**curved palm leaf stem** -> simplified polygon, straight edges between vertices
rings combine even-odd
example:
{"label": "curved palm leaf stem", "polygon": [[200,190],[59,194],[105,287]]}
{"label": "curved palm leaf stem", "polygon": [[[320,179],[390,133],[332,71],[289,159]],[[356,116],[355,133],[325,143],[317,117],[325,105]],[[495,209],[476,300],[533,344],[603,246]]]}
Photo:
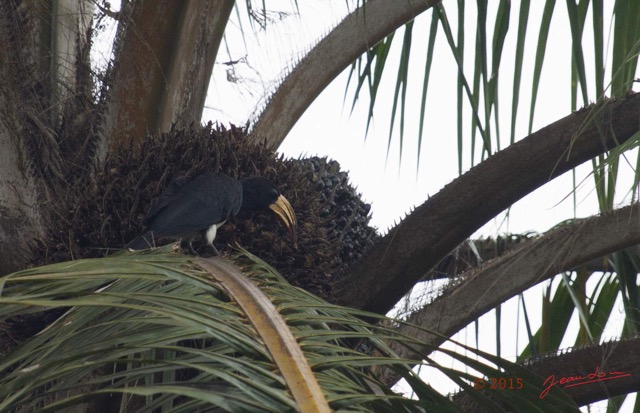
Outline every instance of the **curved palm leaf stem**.
{"label": "curved palm leaf stem", "polygon": [[198,258],[195,263],[212,276],[229,295],[233,299],[239,304],[254,327],[258,332],[281,372],[288,386],[302,413],[317,413],[331,412],[327,401],[298,343],[278,311],[265,294],[245,275],[229,262],[221,258],[215,257],[207,259]]}
{"label": "curved palm leaf stem", "polygon": [[574,113],[547,126],[492,156],[453,181],[417,208],[395,227],[355,266],[350,274],[334,285],[334,295],[336,303],[385,314],[432,268],[443,258],[489,220],[532,191],[589,159],[621,145],[635,135],[640,125],[640,93],[620,99],[610,99]]}
{"label": "curved palm leaf stem", "polygon": [[[553,230],[541,237],[523,243],[505,254],[463,274],[459,283],[443,295],[407,318],[407,322],[427,328],[436,334],[408,325],[399,326],[399,332],[417,339],[426,344],[419,350],[426,354],[444,341],[444,336],[449,337],[474,320],[506,300],[559,273],[571,270],[596,257],[600,257],[636,244],[640,243],[640,204],[636,203],[602,215],[576,221]],[[406,350],[398,347],[391,342],[390,346],[397,352],[399,357],[404,357]],[[386,383],[395,382],[390,373],[382,380]]]}
{"label": "curved palm leaf stem", "polygon": [[294,125],[310,105],[331,82],[357,58],[394,31],[437,3],[437,0],[410,0],[402,1],[370,0],[363,6],[358,8],[348,16],[315,46],[291,71],[279,86],[253,124],[250,138],[258,142],[266,141],[268,146],[275,149],[280,145]]}
{"label": "curved palm leaf stem", "polygon": [[[525,243],[499,258],[487,262],[483,265],[463,275],[460,286],[452,288],[450,292],[408,318],[409,322],[425,326],[449,336],[502,302],[555,275],[576,268],[582,263],[640,243],[640,204],[636,203],[629,206],[598,216],[576,221],[554,230],[541,237]],[[443,341],[439,338],[430,339],[425,337],[423,341],[429,341],[433,345],[437,345]]]}

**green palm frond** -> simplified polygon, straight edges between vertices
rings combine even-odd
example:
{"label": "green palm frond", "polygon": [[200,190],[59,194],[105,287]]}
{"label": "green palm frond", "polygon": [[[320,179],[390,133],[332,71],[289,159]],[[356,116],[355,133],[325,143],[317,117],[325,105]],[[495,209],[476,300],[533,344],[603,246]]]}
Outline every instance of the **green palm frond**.
{"label": "green palm frond", "polygon": [[[461,411],[449,400],[413,374],[410,366],[423,363],[418,353],[413,360],[399,359],[387,345],[391,342],[410,348],[417,345],[411,337],[397,335],[393,329],[364,321],[381,319],[373,314],[332,305],[287,283],[273,268],[245,251],[232,261],[220,258],[207,260],[175,254],[170,247],[136,253],[122,253],[106,258],[74,261],[21,271],[0,279],[0,314],[1,318],[32,317],[45,311],[60,311],[60,318],[0,358],[0,411],[52,411],[82,403],[118,403],[120,411],[232,411],[236,412],[335,411],[366,412]],[[497,358],[471,350],[475,356],[453,355],[483,375],[494,376],[510,365]],[[387,389],[373,372],[389,368],[408,381],[416,398],[406,398]],[[472,374],[444,368],[431,363],[456,381],[480,404],[489,403],[486,395],[471,389]],[[500,394],[499,403],[514,406],[534,393]],[[476,361],[478,355],[489,362]],[[536,409],[550,401],[540,401]]]}
{"label": "green palm frond", "polygon": [[[146,406],[182,406],[180,400],[186,398],[192,409],[213,405],[229,411],[287,411],[296,409],[296,386],[283,371],[300,365],[299,359],[289,356],[294,363],[287,363],[287,357],[275,358],[278,348],[263,345],[268,339],[283,337],[267,330],[254,316],[247,320],[249,312],[225,293],[228,284],[214,279],[193,260],[164,251],[145,254],[124,254],[101,260],[85,260],[25,271],[6,278],[0,299],[3,316],[13,316],[23,313],[25,306],[45,308],[71,308],[51,326],[3,359],[0,368],[3,372],[0,410],[29,406],[53,409],[103,393],[124,393],[146,397]],[[368,411],[358,404],[375,403],[378,397],[368,395],[368,385],[354,368],[348,367],[336,375],[337,369],[322,369],[314,375],[302,376],[308,381],[299,387],[315,390],[319,383],[326,383],[327,399],[321,394],[313,403],[319,406],[317,411],[330,411],[326,400],[338,411],[346,402],[356,411]],[[301,341],[302,348],[314,348],[307,356],[312,363],[339,349],[326,338],[316,338],[312,342]],[[263,271],[264,283],[274,290],[274,279]],[[96,389],[86,393],[82,389],[90,383]],[[298,309],[298,313],[315,312],[311,309]],[[213,272],[219,276],[225,272],[219,268]],[[350,383],[349,388],[336,383]]]}

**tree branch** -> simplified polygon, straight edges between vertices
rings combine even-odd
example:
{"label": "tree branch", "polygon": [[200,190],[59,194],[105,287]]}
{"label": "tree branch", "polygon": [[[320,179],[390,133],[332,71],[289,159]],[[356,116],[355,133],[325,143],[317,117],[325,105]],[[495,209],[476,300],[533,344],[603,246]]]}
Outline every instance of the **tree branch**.
{"label": "tree branch", "polygon": [[[450,337],[466,325],[506,300],[547,279],[561,272],[572,269],[594,258],[603,256],[636,244],[640,243],[640,204],[637,203],[603,215],[577,221],[549,232],[543,236],[524,243],[503,256],[490,261],[464,274],[460,283],[425,307],[408,317],[408,322],[430,330],[438,335],[407,325],[399,327],[400,333],[414,337],[426,345],[418,350],[426,353],[443,342],[442,336]],[[390,370],[383,373],[385,383],[394,383],[397,379]],[[401,358],[408,355],[406,349],[393,348]]]}
{"label": "tree branch", "polygon": [[212,2],[201,1],[181,2],[164,0],[155,2],[152,6],[142,1],[134,2],[130,10],[123,9],[115,49],[114,73],[110,74],[107,81],[110,87],[103,132],[103,146],[100,153],[101,158],[105,155],[108,147],[118,146],[142,139],[146,134],[167,131],[173,123],[183,126],[200,121],[212,69],[228,18],[234,4],[232,0]]}
{"label": "tree branch", "polygon": [[[477,267],[484,262],[497,258],[505,254],[518,245],[532,239],[538,238],[540,234],[510,234],[493,238],[471,239],[461,244],[443,259],[431,270],[425,275],[421,281],[426,281],[438,279],[454,278],[465,272]],[[603,260],[601,256],[580,264],[580,269],[586,269],[587,272],[609,272],[614,270],[609,260]],[[636,245],[626,249],[640,255],[640,246]]]}
{"label": "tree branch", "polygon": [[250,139],[261,142],[265,140],[271,148],[276,149],[282,142],[288,133],[305,111],[326,87],[346,68],[361,55],[385,37],[418,15],[439,2],[435,0],[406,0],[402,1],[370,0],[349,15],[314,47],[289,73],[272,96],[251,129]]}
{"label": "tree branch", "polygon": [[514,234],[502,235],[495,238],[470,239],[456,247],[451,253],[446,256],[431,270],[421,279],[424,281],[456,277],[465,271],[476,267],[482,263],[503,255],[513,248],[520,244],[537,236],[537,234]]}
{"label": "tree branch", "polygon": [[333,289],[336,303],[385,314],[419,280],[447,254],[489,220],[521,198],[552,179],[588,160],[627,141],[639,129],[640,95],[634,94],[618,100],[611,99],[574,113],[536,132],[492,156],[452,182],[420,206],[381,240],[344,279],[338,281]]}

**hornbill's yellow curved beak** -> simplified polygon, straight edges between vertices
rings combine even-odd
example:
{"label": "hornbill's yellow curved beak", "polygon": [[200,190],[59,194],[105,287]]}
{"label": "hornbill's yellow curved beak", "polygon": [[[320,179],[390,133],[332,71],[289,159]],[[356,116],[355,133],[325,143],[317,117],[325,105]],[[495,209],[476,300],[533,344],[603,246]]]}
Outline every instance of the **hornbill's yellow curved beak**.
{"label": "hornbill's yellow curved beak", "polygon": [[280,195],[275,202],[269,205],[269,208],[274,212],[287,228],[289,232],[290,237],[295,247],[297,243],[297,221],[295,213],[291,205],[287,199],[282,195]]}

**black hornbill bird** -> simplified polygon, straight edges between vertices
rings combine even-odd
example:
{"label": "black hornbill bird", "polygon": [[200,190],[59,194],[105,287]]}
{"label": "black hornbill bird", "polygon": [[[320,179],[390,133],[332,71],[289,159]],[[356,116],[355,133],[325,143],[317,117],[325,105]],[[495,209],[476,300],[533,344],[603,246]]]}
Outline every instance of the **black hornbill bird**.
{"label": "black hornbill bird", "polygon": [[190,241],[199,236],[205,237],[209,245],[217,252],[213,244],[217,230],[221,226],[232,216],[241,211],[257,211],[271,209],[286,226],[295,245],[296,239],[297,220],[293,209],[288,201],[271,181],[263,177],[255,176],[237,180],[223,174],[214,172],[207,172],[190,178],[178,178],[169,185],[152,204],[143,221],[146,228],[144,232],[129,243],[126,247],[134,250],[154,247],[155,241],[165,238],[179,238]]}

